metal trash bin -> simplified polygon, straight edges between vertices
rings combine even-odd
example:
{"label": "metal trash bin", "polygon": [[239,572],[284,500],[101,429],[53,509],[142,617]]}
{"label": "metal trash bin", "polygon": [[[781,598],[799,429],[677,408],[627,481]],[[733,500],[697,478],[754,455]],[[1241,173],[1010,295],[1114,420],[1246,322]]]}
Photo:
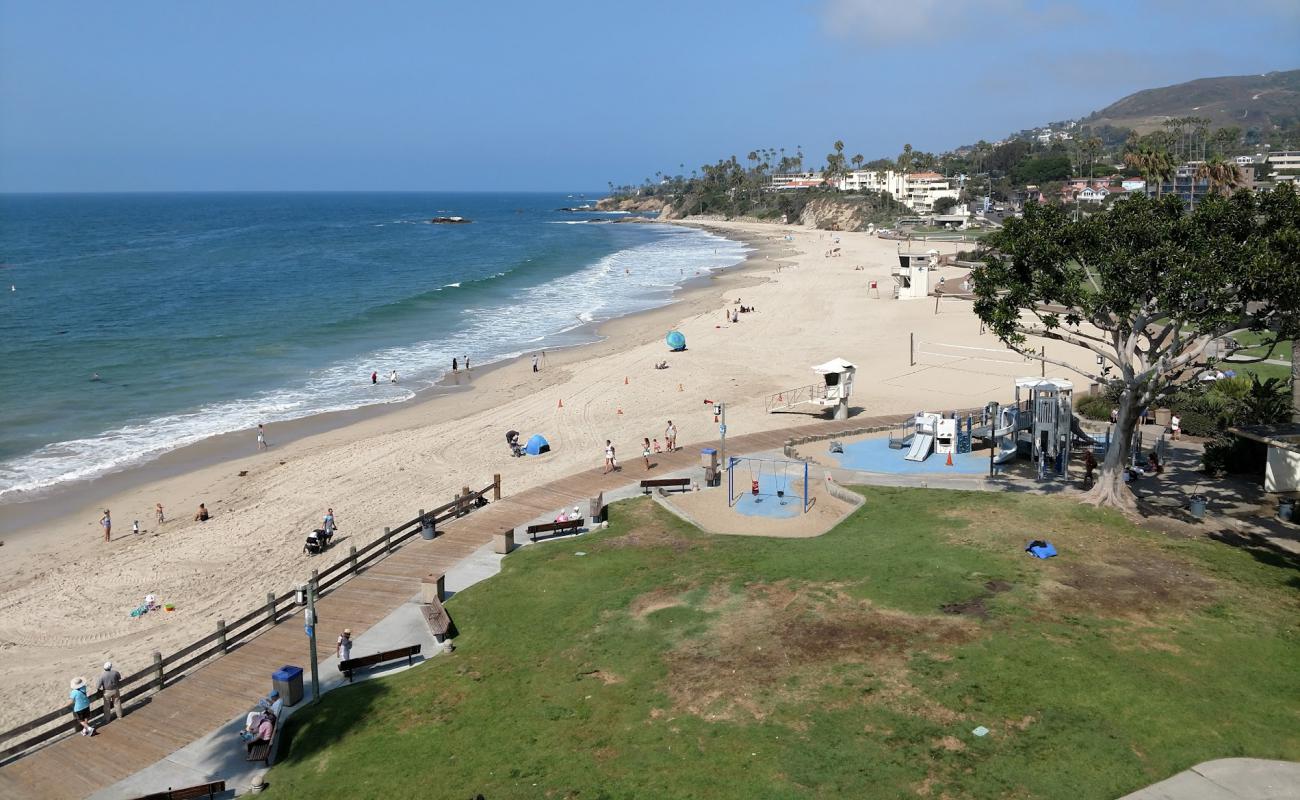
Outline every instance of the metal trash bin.
{"label": "metal trash bin", "polygon": [[303,699],[303,669],[297,666],[285,665],[279,670],[272,673],[273,689],[277,691],[286,706],[294,706]]}
{"label": "metal trash bin", "polygon": [[1288,499],[1279,500],[1278,513],[1278,518],[1285,522],[1290,522],[1294,520],[1295,501]]}
{"label": "metal trash bin", "polygon": [[1189,512],[1191,516],[1197,519],[1203,518],[1206,512],[1208,502],[1208,498],[1204,495],[1192,495],[1189,500]]}

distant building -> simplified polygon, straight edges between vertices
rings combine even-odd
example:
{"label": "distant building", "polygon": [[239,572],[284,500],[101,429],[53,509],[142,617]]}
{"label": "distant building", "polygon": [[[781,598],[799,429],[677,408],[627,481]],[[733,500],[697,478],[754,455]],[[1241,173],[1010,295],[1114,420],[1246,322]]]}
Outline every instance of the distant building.
{"label": "distant building", "polygon": [[1254,157],[1248,155],[1236,156],[1234,162],[1239,166],[1252,166],[1255,162]]}
{"label": "distant building", "polygon": [[860,192],[869,191],[887,193],[916,213],[930,213],[933,209],[935,202],[944,197],[959,198],[960,192],[952,186],[952,180],[936,172],[903,173],[892,170],[853,170],[840,179],[838,186],[839,190]]}
{"label": "distant building", "polygon": [[774,173],[771,177],[768,191],[800,190],[821,187],[824,182],[822,173],[813,171],[785,173]]}
{"label": "distant building", "polygon": [[1270,153],[1265,160],[1273,172],[1273,179],[1278,182],[1294,182],[1300,179],[1300,151],[1282,151]]}
{"label": "distant building", "polygon": [[1146,180],[1139,178],[1127,178],[1122,180],[1121,187],[1124,192],[1143,192],[1146,188]]}
{"label": "distant building", "polygon": [[1100,203],[1106,200],[1110,196],[1111,192],[1104,186],[1099,186],[1095,187],[1087,187],[1079,191],[1076,198],[1081,202],[1087,202]]}

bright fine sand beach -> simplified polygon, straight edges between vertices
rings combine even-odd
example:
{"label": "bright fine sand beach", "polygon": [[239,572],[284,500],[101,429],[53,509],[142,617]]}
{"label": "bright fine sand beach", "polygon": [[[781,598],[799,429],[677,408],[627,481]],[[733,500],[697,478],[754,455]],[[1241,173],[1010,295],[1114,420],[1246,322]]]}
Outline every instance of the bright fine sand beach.
{"label": "bright fine sand beach", "polygon": [[[148,666],[151,651],[169,652],[214,630],[217,618],[235,619],[338,558],[337,554],[450,499],[461,486],[483,487],[500,472],[506,494],[575,472],[601,467],[605,439],[614,441],[628,482],[641,479],[640,439],[663,438],[667,419],[676,423],[685,448],[717,436],[705,399],[727,401],[729,432],[737,434],[801,424],[804,415],[764,413],[764,396],[814,382],[811,366],[839,356],[859,365],[853,406],[869,414],[953,410],[1009,399],[1015,374],[1037,374],[1039,368],[1004,352],[1005,365],[942,357],[909,367],[909,336],[973,347],[999,348],[963,302],[893,301],[891,272],[900,243],[861,233],[835,233],[756,223],[717,222],[706,227],[756,247],[747,263],[686,291],[670,306],[603,324],[600,343],[548,353],[535,374],[527,357],[474,374],[469,390],[432,393],[395,409],[280,444],[270,428],[268,451],[256,452],[254,432],[247,432],[247,455],[214,463],[201,457],[175,459],[189,470],[167,476],[155,466],[108,499],[78,499],[76,486],[64,493],[58,516],[7,536],[2,550],[9,573],[0,597],[0,667],[7,679],[0,728],[65,705],[68,675],[89,674],[109,658],[126,674]],[[318,525],[327,507],[334,509],[343,549],[314,562],[301,553],[305,534]],[[511,458],[502,434],[511,429],[546,435],[554,450],[542,457]],[[147,593],[176,606],[175,612],[129,616]],[[674,327],[687,336],[688,351],[668,354],[663,334]],[[98,521],[104,508],[113,510],[115,540],[103,544]],[[723,320],[737,299],[757,309],[733,324]],[[200,501],[214,514],[207,524],[191,521]],[[160,526],[153,524],[155,502],[164,504],[170,519]],[[917,244],[910,248],[954,252],[953,244]],[[946,268],[940,274],[958,281],[965,270]],[[132,519],[139,519],[146,532],[131,536]],[[825,256],[839,236],[840,257]],[[652,368],[666,358],[668,370]]]}

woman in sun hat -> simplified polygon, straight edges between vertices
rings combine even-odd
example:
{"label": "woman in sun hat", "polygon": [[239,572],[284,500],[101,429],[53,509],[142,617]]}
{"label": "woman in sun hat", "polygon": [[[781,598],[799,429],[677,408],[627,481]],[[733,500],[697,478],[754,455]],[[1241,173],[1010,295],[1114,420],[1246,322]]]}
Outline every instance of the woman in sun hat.
{"label": "woman in sun hat", "polygon": [[336,645],[337,656],[340,661],[345,661],[350,659],[350,654],[352,646],[351,632],[350,628],[345,628],[338,638]]}
{"label": "woman in sun hat", "polygon": [[82,727],[81,735],[93,736],[95,732],[89,722],[90,708],[90,702],[88,696],[88,691],[85,679],[80,676],[71,681],[70,697],[72,702],[72,712],[75,718]]}

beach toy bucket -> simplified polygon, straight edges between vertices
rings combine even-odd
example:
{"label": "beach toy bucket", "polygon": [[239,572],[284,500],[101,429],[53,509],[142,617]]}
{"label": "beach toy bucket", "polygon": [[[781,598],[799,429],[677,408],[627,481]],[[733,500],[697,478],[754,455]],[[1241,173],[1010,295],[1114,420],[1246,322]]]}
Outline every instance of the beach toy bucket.
{"label": "beach toy bucket", "polygon": [[1278,518],[1283,521],[1289,522],[1294,519],[1294,501],[1289,499],[1279,500],[1278,511]]}
{"label": "beach toy bucket", "polygon": [[1192,495],[1189,500],[1189,512],[1194,518],[1199,519],[1204,517],[1207,507],[1208,499],[1205,495]]}

